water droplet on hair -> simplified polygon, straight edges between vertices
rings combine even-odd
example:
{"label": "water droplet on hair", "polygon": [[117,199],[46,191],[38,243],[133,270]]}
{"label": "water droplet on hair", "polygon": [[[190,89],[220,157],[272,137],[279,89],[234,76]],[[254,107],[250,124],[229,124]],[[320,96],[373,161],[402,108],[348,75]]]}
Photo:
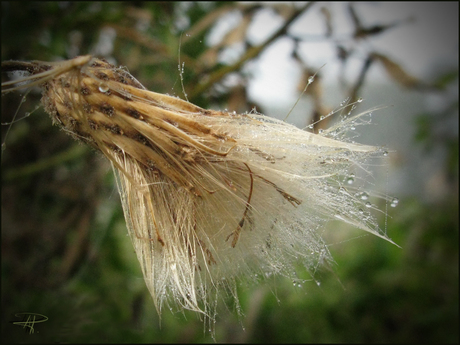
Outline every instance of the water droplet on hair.
{"label": "water droplet on hair", "polygon": [[362,99],[361,97],[357,99],[358,104],[359,103],[363,102],[363,97]]}
{"label": "water droplet on hair", "polygon": [[343,106],[348,102],[349,98],[348,96],[347,98],[343,100],[340,104],[340,106]]}
{"label": "water droplet on hair", "polygon": [[395,198],[392,199],[390,206],[392,207],[396,207],[398,205],[399,201],[399,199],[395,197]]}
{"label": "water droplet on hair", "polygon": [[383,156],[386,156],[384,157],[388,156],[389,152],[388,154],[388,151],[384,151],[383,154]]}
{"label": "water droplet on hair", "polygon": [[363,192],[360,197],[362,201],[363,200],[368,200],[369,196],[366,192]]}
{"label": "water droplet on hair", "polygon": [[346,181],[348,185],[349,184],[350,185],[354,183],[354,180],[353,176],[349,176],[351,177],[348,177]]}
{"label": "water droplet on hair", "polygon": [[310,76],[308,79],[308,84],[309,84],[313,83],[314,79],[314,76]]}
{"label": "water droplet on hair", "polygon": [[373,205],[369,202],[366,202],[365,206],[368,208],[371,208],[372,206]]}
{"label": "water droplet on hair", "polygon": [[99,91],[105,93],[109,91],[109,88],[107,84],[105,83],[100,83],[99,87]]}

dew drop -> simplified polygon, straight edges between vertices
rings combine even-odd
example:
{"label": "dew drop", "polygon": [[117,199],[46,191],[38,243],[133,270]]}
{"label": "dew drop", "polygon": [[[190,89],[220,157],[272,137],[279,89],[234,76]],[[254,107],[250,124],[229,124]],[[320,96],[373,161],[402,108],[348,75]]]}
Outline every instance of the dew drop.
{"label": "dew drop", "polygon": [[372,206],[373,205],[369,202],[366,202],[365,206],[368,208],[371,208]]}
{"label": "dew drop", "polygon": [[340,104],[340,106],[343,106],[348,102],[349,98],[348,96],[347,98],[343,100]]}
{"label": "dew drop", "polygon": [[318,132],[319,134],[323,133],[323,129],[319,129]]}
{"label": "dew drop", "polygon": [[346,181],[348,185],[349,184],[350,185],[354,183],[354,179],[351,175],[350,177],[348,177]]}
{"label": "dew drop", "polygon": [[100,83],[99,87],[99,91],[105,93],[109,91],[109,88],[107,84],[105,83]]}
{"label": "dew drop", "polygon": [[384,151],[383,154],[383,156],[386,156],[384,157],[388,156],[389,152],[388,154],[388,151]]}
{"label": "dew drop", "polygon": [[314,76],[310,76],[308,79],[308,84],[309,84],[313,83],[314,79]]}
{"label": "dew drop", "polygon": [[369,196],[366,192],[363,192],[360,197],[362,200],[368,200]]}
{"label": "dew drop", "polygon": [[323,115],[322,115],[320,116],[320,120],[322,120],[326,117]]}
{"label": "dew drop", "polygon": [[390,206],[392,207],[396,207],[398,205],[399,201],[399,199],[395,197],[395,198],[392,199]]}
{"label": "dew drop", "polygon": [[363,97],[362,99],[361,97],[357,99],[358,104],[359,103],[363,102]]}

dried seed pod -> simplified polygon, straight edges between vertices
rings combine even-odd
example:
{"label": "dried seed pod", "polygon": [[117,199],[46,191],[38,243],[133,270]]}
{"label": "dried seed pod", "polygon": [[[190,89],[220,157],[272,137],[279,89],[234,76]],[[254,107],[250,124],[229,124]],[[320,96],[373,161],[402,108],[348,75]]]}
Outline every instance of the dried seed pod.
{"label": "dried seed pod", "polygon": [[42,103],[54,122],[74,137],[101,151],[113,164],[129,233],[143,271],[144,278],[159,312],[167,300],[174,300],[185,308],[213,316],[210,309],[217,290],[228,289],[235,295],[235,279],[256,274],[289,274],[298,259],[307,265],[329,256],[327,247],[320,235],[321,226],[329,219],[339,219],[390,241],[367,211],[362,211],[363,201],[343,185],[343,177],[353,165],[359,165],[372,155],[382,155],[382,151],[375,147],[340,141],[327,137],[327,130],[320,134],[314,134],[280,121],[256,114],[235,114],[204,109],[178,98],[148,91],[125,70],[90,56],[83,56],[59,63],[32,62],[7,62],[2,64],[3,70],[24,70],[30,73],[29,77],[2,84],[4,92],[39,84],[43,89]]}

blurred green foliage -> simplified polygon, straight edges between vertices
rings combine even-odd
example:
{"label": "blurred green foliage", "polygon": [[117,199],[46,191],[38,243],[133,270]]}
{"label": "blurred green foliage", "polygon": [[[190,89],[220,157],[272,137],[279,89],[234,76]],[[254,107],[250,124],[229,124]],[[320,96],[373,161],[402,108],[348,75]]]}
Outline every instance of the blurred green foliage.
{"label": "blurred green foliage", "polygon": [[[64,342],[77,343],[212,342],[208,329],[194,312],[176,312],[175,306],[165,306],[160,320],[145,286],[139,266],[125,228],[123,216],[110,168],[100,155],[76,143],[53,126],[41,108],[28,118],[12,125],[2,157],[2,340],[8,343],[33,343]],[[270,279],[258,286],[247,287],[242,281],[239,291],[244,317],[240,319],[235,311],[238,307],[230,302],[228,309],[221,303],[215,329],[215,339],[220,342],[402,342],[458,343],[458,137],[438,139],[433,131],[438,117],[427,114],[419,117],[417,140],[427,147],[440,145],[447,149],[446,167],[452,192],[441,201],[427,205],[415,199],[402,199],[397,209],[391,211],[387,231],[402,249],[371,236],[366,236],[330,247],[337,264],[329,269],[323,267],[319,287],[311,280],[299,287],[284,278]],[[185,92],[201,106],[243,107],[249,110],[245,89],[232,88],[221,82],[229,73],[237,73],[244,78],[250,78],[241,71],[241,65],[226,66],[217,59],[217,52],[232,44],[229,38],[218,50],[205,44],[214,22],[233,9],[250,18],[266,5],[254,4],[245,6],[223,3],[136,2],[2,2],[2,60],[51,60],[72,58],[76,55],[97,54],[129,69],[148,89],[183,96],[179,71],[178,47],[185,68],[182,76]],[[34,335],[13,324],[17,312],[33,312],[46,315],[49,319],[46,323],[36,324]],[[2,98],[2,122],[10,122],[23,96],[12,94]],[[36,107],[40,98],[39,92],[32,90],[20,108],[19,117]],[[387,58],[379,55],[377,61],[383,61],[390,74],[401,70]],[[354,11],[356,39],[374,33],[359,26]],[[439,90],[458,78],[458,72],[439,80]],[[288,20],[304,11],[292,10],[286,12]],[[446,118],[458,109],[458,103],[444,112]],[[197,83],[204,88],[199,94],[193,92]],[[355,95],[365,78],[351,89]],[[411,87],[417,88],[417,80],[411,77]],[[9,127],[2,126],[2,139]],[[253,48],[245,41],[246,53]],[[115,39],[107,41],[115,33]]]}

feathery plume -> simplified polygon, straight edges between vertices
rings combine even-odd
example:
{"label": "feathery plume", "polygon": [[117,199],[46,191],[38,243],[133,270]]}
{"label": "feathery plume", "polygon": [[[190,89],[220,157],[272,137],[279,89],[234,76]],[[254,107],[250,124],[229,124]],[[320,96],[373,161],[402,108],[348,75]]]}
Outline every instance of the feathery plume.
{"label": "feathery plume", "polygon": [[102,60],[88,56],[81,56],[71,60],[52,63],[35,61],[29,62],[2,62],[3,71],[28,71],[30,76],[2,84],[2,93],[36,85],[43,88],[42,103],[54,122],[70,135],[102,152],[111,161],[116,177],[128,230],[141,266],[146,283],[158,311],[167,303],[174,301],[183,307],[213,317],[213,301],[218,291],[228,289],[235,295],[235,280],[244,277],[277,274],[288,275],[299,260],[307,266],[330,255],[321,235],[321,229],[326,220],[337,219],[390,241],[380,229],[361,198],[342,180],[354,165],[361,166],[368,157],[383,155],[383,151],[376,147],[352,143],[332,138],[332,132],[341,130],[339,125],[316,135],[281,121],[257,114],[238,114],[204,109],[178,98],[148,91],[129,73]]}

